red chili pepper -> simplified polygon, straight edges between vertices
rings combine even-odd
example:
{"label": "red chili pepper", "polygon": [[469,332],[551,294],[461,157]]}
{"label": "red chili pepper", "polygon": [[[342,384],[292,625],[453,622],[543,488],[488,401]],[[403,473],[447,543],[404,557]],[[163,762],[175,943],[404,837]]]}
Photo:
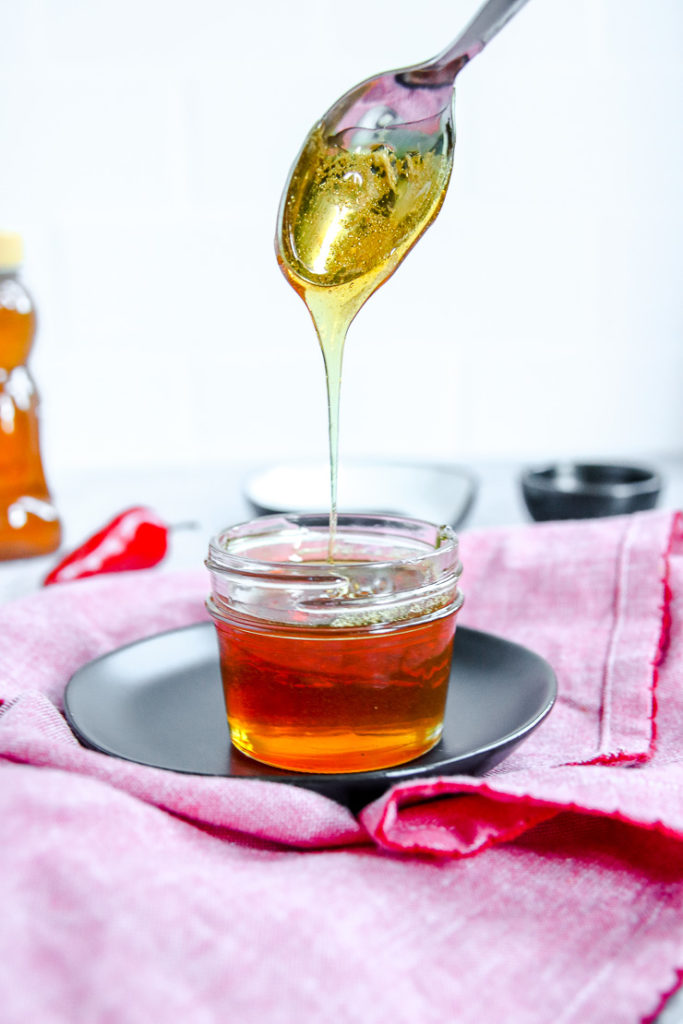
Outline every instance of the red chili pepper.
{"label": "red chili pepper", "polygon": [[150,509],[140,505],[123,511],[96,533],[57,564],[45,578],[44,585],[69,581],[103,573],[134,570],[152,567],[160,562],[167,552],[169,527]]}

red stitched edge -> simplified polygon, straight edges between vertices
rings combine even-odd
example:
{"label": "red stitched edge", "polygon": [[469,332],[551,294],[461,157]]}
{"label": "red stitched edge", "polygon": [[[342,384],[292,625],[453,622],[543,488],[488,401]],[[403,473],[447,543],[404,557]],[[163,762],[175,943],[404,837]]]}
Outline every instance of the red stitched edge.
{"label": "red stitched edge", "polygon": [[641,1024],[654,1024],[657,1018],[664,1008],[669,999],[680,989],[683,984],[683,968],[675,968],[675,981],[671,988],[662,993],[659,999],[656,1009],[651,1013],[641,1019]]}
{"label": "red stitched edge", "polygon": [[683,537],[683,514],[679,511],[674,514],[667,547],[664,553],[664,572],[662,580],[663,592],[661,626],[655,656],[653,660],[652,695],[652,737],[650,747],[650,753],[655,752],[657,741],[657,689],[659,681],[659,669],[665,660],[671,641],[672,619],[671,606],[674,595],[670,584],[671,576],[671,557],[677,542]]}
{"label": "red stitched edge", "polygon": [[437,856],[471,856],[501,842],[508,842],[527,831],[540,821],[535,820],[531,826],[528,822],[523,822],[491,837],[468,853],[462,853],[451,850],[435,850],[431,847],[415,842],[407,844],[391,839],[387,832],[396,821],[401,807],[442,796],[473,795],[483,795],[498,802],[525,805],[531,810],[547,809],[549,817],[573,807],[522,795],[497,792],[484,785],[476,786],[460,783],[461,789],[454,792],[450,780],[440,779],[435,782],[420,788],[421,792],[413,788],[406,794],[406,802],[401,801],[401,792],[396,793],[386,804],[375,830],[375,838],[380,841],[385,848],[399,852],[414,852]]}
{"label": "red stitched edge", "polygon": [[[423,798],[436,798],[443,795],[456,797],[460,795],[481,795],[498,802],[525,805],[531,810],[545,809],[549,812],[546,819],[563,812],[573,812],[590,817],[612,820],[660,834],[681,841],[683,834],[657,820],[646,823],[634,819],[617,810],[608,812],[583,806],[575,802],[561,803],[525,794],[513,794],[494,790],[484,784],[479,786],[466,782],[458,782],[458,789],[454,791],[451,779],[441,778],[432,784],[423,788]],[[422,802],[418,793],[413,789],[405,794],[408,799],[402,803],[400,790],[389,800],[383,811],[373,835],[388,849],[405,853],[414,852],[443,857],[464,857],[476,854],[494,845],[510,841],[541,822],[538,820],[509,828],[506,832],[497,834],[467,853],[451,850],[438,850],[415,843],[402,843],[387,836],[387,816],[395,821],[399,807]]]}
{"label": "red stitched edge", "polygon": [[659,669],[665,660],[671,641],[672,619],[671,606],[674,595],[670,584],[671,572],[671,557],[678,542],[683,540],[683,512],[676,511],[673,515],[666,548],[663,553],[664,570],[661,578],[662,594],[660,629],[652,665],[653,670],[650,690],[652,697],[650,721],[651,721],[651,738],[648,751],[640,754],[630,755],[620,752],[613,754],[603,754],[584,761],[567,762],[572,766],[597,765],[637,764],[649,761],[656,749],[657,735],[657,712],[658,708],[657,691],[659,680]]}

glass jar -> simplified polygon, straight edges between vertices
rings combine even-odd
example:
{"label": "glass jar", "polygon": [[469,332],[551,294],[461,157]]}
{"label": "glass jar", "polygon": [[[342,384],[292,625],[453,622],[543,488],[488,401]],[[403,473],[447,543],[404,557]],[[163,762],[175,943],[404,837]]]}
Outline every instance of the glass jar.
{"label": "glass jar", "polygon": [[334,544],[334,561],[328,561],[329,518],[323,514],[271,515],[227,529],[211,540],[208,559],[212,588],[207,604],[217,630],[226,709],[232,742],[242,753],[273,766],[304,772],[368,771],[403,763],[422,754],[438,743],[443,727],[456,615],[464,600],[457,584],[461,573],[457,537],[449,527],[384,515],[340,514]]}

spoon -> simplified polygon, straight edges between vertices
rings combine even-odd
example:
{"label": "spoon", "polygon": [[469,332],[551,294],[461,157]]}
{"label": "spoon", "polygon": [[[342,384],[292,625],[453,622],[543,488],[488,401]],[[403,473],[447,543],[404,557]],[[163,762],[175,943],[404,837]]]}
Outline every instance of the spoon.
{"label": "spoon", "polygon": [[434,58],[407,68],[390,71],[363,81],[341,96],[322,117],[321,122],[326,135],[332,136],[352,126],[375,130],[404,123],[420,122],[437,114],[449,103],[456,76],[471,59],[483,50],[485,46],[524,5],[527,0],[488,0],[454,42]]}
{"label": "spoon", "polygon": [[[324,146],[328,153],[388,152],[391,161],[416,154],[439,153],[451,164],[454,138],[452,100],[454,82],[458,73],[489,42],[527,0],[488,0],[452,45],[431,60],[364,80],[339,98],[315,124],[291,169],[280,203],[276,244],[279,259],[294,288],[301,294],[300,279],[326,286],[343,283],[365,272],[356,247],[349,248],[345,258],[337,251],[335,272],[330,274],[329,257],[335,238],[329,224],[340,234],[348,231],[345,214],[350,204],[337,197],[337,212],[331,212],[330,197],[324,193],[310,200],[328,174],[329,158],[321,155]],[[412,238],[412,245],[437,214],[439,203]],[[351,320],[370,292],[358,297]],[[394,252],[401,240],[396,234],[389,247]],[[360,193],[349,202],[360,211]],[[361,181],[362,175],[351,170],[346,176]],[[285,270],[287,265],[294,270],[294,277]],[[373,196],[368,192],[367,204],[371,204]],[[446,176],[442,196],[449,180]]]}
{"label": "spoon", "polygon": [[368,79],[344,94],[313,127],[294,164],[281,198],[276,239],[277,258],[285,277],[305,302],[312,317],[325,362],[327,388],[330,462],[330,521],[328,559],[332,562],[336,524],[339,406],[343,351],[348,327],[369,296],[388,279],[439,212],[448,185],[453,157],[452,92],[456,76],[527,0],[488,0],[457,40],[433,60]]}

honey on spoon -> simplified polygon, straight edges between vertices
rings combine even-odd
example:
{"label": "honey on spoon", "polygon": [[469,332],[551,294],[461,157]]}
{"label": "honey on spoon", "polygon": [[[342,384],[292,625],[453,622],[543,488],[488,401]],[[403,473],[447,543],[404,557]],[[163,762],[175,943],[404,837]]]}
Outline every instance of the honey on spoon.
{"label": "honey on spoon", "polygon": [[453,85],[458,73],[527,1],[523,0],[489,0],[455,42],[431,61],[369,78],[345,94],[323,115],[305,140],[282,193],[275,249],[283,273],[309,309],[323,354],[327,386],[330,470],[330,521],[328,559],[333,562],[337,509],[337,475],[340,389],[344,343],[349,325],[370,295],[385,282],[438,214],[446,194],[452,167],[454,139],[452,108]]}

